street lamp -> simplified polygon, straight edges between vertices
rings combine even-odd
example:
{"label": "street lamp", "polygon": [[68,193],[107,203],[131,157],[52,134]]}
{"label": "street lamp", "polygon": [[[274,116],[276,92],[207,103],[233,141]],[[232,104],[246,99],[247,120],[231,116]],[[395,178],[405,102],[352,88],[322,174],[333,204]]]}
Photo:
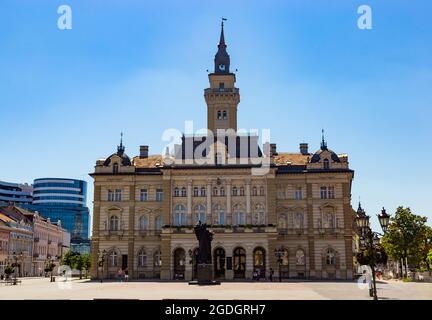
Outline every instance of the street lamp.
{"label": "street lamp", "polygon": [[275,257],[277,258],[279,269],[279,282],[283,281],[282,280],[281,275],[281,270],[282,258],[285,252],[284,248],[282,247],[281,247],[274,250]]}
{"label": "street lamp", "polygon": [[[363,210],[359,210],[356,219],[356,224],[360,231],[360,246],[362,251],[363,257],[366,256],[368,257],[367,263],[371,267],[372,273],[373,287],[370,294],[373,296],[374,300],[378,300],[376,286],[375,268],[378,258],[378,253],[380,250],[380,240],[379,236],[383,235],[377,232],[373,232],[370,226],[369,218]],[[383,207],[380,215],[378,217],[381,227],[385,233],[387,230],[390,218]]]}
{"label": "street lamp", "polygon": [[[107,253],[105,249],[101,252],[99,249],[98,252],[98,270],[97,268],[98,278],[99,278],[101,283],[103,282],[103,268]],[[102,275],[100,277],[99,275],[99,271],[102,271]]]}

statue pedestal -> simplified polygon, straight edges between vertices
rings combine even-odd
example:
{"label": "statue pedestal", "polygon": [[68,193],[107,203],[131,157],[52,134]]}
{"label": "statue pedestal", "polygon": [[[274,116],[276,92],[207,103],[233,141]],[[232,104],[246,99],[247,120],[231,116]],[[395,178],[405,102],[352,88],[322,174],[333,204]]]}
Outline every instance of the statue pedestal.
{"label": "statue pedestal", "polygon": [[218,281],[213,280],[213,265],[211,264],[198,264],[197,267],[197,281],[190,281],[189,284],[192,285],[220,285],[220,282]]}

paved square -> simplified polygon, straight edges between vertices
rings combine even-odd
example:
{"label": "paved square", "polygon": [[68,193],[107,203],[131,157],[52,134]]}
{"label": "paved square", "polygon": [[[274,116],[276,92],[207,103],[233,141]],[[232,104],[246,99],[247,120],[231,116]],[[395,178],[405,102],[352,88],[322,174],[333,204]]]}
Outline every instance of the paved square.
{"label": "paved square", "polygon": [[[190,285],[186,282],[106,282],[102,283],[86,280],[75,280],[66,283],[59,281],[50,283],[48,278],[38,279],[23,279],[22,284],[14,286],[0,285],[0,299],[69,299],[78,300],[101,299],[143,299],[147,300],[170,299],[247,299],[264,300],[268,299],[289,300],[308,299],[306,300],[337,299],[370,300],[367,289],[363,290],[359,288],[356,282],[311,282],[307,281],[301,282],[226,282],[216,286],[202,286]],[[378,296],[382,299],[428,299],[432,300],[432,283],[405,283],[397,281],[380,281],[378,285]]]}

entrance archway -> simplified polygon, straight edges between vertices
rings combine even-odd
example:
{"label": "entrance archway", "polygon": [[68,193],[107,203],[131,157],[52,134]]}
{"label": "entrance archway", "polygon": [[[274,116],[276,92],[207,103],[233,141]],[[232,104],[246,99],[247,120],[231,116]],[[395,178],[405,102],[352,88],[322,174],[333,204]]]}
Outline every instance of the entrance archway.
{"label": "entrance archway", "polygon": [[258,247],[254,249],[253,254],[253,260],[254,268],[253,270],[254,272],[259,270],[259,273],[260,277],[265,278],[266,267],[265,264],[265,251],[263,248],[259,247]]}
{"label": "entrance archway", "polygon": [[174,251],[174,279],[183,280],[185,276],[185,263],[186,259],[185,250],[181,248],[179,248]]}
{"label": "entrance archway", "polygon": [[226,270],[225,263],[226,257],[225,250],[222,248],[216,248],[214,251],[214,272],[215,278],[221,279],[225,278],[225,268]]}
{"label": "entrance archway", "polygon": [[233,256],[234,274],[234,278],[245,278],[246,266],[246,253],[244,248],[239,247],[235,249],[234,248]]}

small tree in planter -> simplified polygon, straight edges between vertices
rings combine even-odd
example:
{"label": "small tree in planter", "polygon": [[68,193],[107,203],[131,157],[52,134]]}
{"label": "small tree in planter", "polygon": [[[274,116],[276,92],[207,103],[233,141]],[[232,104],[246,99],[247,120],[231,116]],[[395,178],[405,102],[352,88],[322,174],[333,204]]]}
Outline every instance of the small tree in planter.
{"label": "small tree in planter", "polygon": [[11,274],[13,274],[15,271],[14,267],[13,267],[9,265],[7,265],[4,270],[4,272],[6,275],[6,279],[9,279]]}

